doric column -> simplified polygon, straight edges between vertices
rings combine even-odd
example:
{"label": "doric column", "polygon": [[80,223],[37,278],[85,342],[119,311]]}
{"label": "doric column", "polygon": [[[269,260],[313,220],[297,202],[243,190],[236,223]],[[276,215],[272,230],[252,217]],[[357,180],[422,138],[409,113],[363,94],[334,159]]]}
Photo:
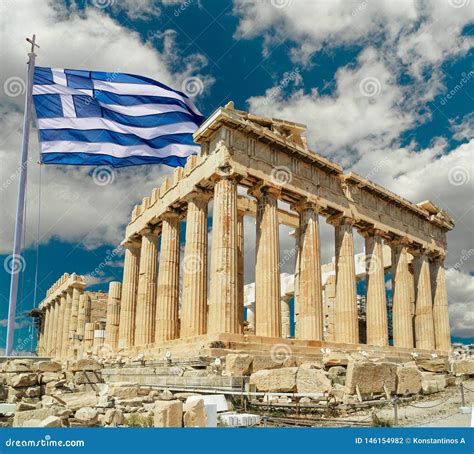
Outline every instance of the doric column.
{"label": "doric column", "polygon": [[298,311],[295,337],[299,339],[312,340],[323,340],[323,305],[320,252],[319,229],[318,208],[310,204],[305,203],[301,204],[297,204],[293,207],[299,214],[299,227],[297,231],[299,237],[297,241],[298,249],[298,266],[297,273],[298,277],[297,282],[298,289],[296,293],[296,306]]}
{"label": "doric column", "polygon": [[85,323],[85,328],[83,346],[83,352],[87,352],[88,350],[92,349],[94,340],[94,323],[90,322],[86,322],[88,323]]}
{"label": "doric column", "polygon": [[54,356],[55,346],[55,339],[56,339],[54,334],[56,329],[57,321],[57,308],[58,304],[56,300],[52,300],[49,306],[50,308],[50,320],[49,327],[48,331],[49,331],[48,337],[47,352],[48,356]]}
{"label": "doric column", "polygon": [[280,191],[276,188],[259,185],[249,192],[257,198],[256,229],[257,227],[256,242],[255,301],[255,311],[256,323],[255,332],[257,336],[274,337],[281,337],[280,264],[279,235],[278,208],[277,202]]}
{"label": "doric column", "polygon": [[336,296],[335,319],[335,341],[343,343],[355,344],[359,343],[358,317],[357,298],[354,253],[354,246],[352,222],[349,218],[339,217],[328,221],[335,226],[336,278]]}
{"label": "doric column", "polygon": [[402,239],[391,242],[392,258],[392,312],[393,342],[395,347],[408,348],[413,348],[413,324],[411,296],[411,288],[413,284],[413,279],[409,267],[407,241]]}
{"label": "doric column", "polygon": [[109,287],[107,308],[106,321],[105,343],[112,351],[116,351],[118,346],[118,337],[120,314],[120,301],[122,288],[122,284],[119,282],[110,282]]}
{"label": "doric column", "polygon": [[72,307],[72,299],[73,289],[69,288],[66,292],[66,306],[65,304],[63,323],[62,337],[61,358],[66,360],[68,356],[69,344],[69,331],[70,319]]}
{"label": "doric column", "polygon": [[[162,221],[160,256],[158,283],[156,302],[156,320],[155,343],[178,338],[179,334],[179,280],[180,248],[179,239],[180,235],[179,226],[179,214],[174,211],[168,211],[161,217]],[[202,295],[191,295],[188,291],[187,298],[192,299],[186,303],[191,304],[196,303],[198,298],[202,298]],[[201,299],[199,304],[203,304]]]}
{"label": "doric column", "polygon": [[254,334],[255,332],[255,305],[253,304],[248,306],[247,307],[247,315],[246,319],[248,324],[248,329],[250,333]]}
{"label": "doric column", "polygon": [[431,350],[435,348],[434,330],[433,321],[433,303],[431,291],[430,270],[428,258],[424,251],[416,251],[414,257],[415,293],[416,297],[415,302],[415,332],[416,348]]}
{"label": "doric column", "polygon": [[324,328],[325,326],[324,340],[326,341],[335,342],[335,311],[336,289],[336,280],[335,275],[330,275],[327,279],[324,288],[324,299],[325,303],[324,316]]}
{"label": "doric column", "polygon": [[67,356],[70,358],[74,358],[74,350],[76,346],[75,338],[77,330],[78,321],[79,303],[80,296],[82,292],[82,288],[74,287],[72,293],[72,302],[70,319],[69,326],[69,347]]}
{"label": "doric column", "polygon": [[51,316],[51,304],[47,304],[44,309],[44,332],[41,353],[42,356],[46,356],[49,355],[48,347],[49,339],[50,328]]}
{"label": "doric column", "polygon": [[123,349],[134,345],[136,307],[137,299],[137,291],[139,274],[140,252],[140,248],[135,242],[125,246],[125,253],[121,302],[118,348]]}
{"label": "doric column", "polygon": [[367,344],[371,345],[384,346],[388,346],[388,323],[385,278],[383,256],[383,245],[382,238],[377,231],[370,229],[361,233],[365,238],[366,270],[366,320]]}
{"label": "doric column", "polygon": [[58,314],[57,329],[55,332],[56,338],[55,353],[55,357],[60,359],[62,354],[63,336],[63,332],[64,320],[65,310],[67,302],[67,293],[63,292],[61,295],[60,302],[58,310]]}
{"label": "doric column", "polygon": [[79,300],[78,309],[77,326],[74,341],[74,349],[76,353],[75,357],[77,358],[81,350],[82,343],[84,339],[85,317],[85,304],[87,296],[84,293],[80,295]]}
{"label": "doric column", "polygon": [[239,212],[238,211],[237,218],[237,276],[238,306],[239,310],[238,319],[241,324],[243,329],[244,311],[244,214]]}
{"label": "doric column", "polygon": [[289,338],[291,335],[290,306],[289,302],[291,298],[286,296],[281,298],[281,320],[282,338]]}
{"label": "doric column", "polygon": [[142,232],[142,237],[140,257],[139,274],[137,296],[137,313],[135,321],[135,340],[134,345],[140,346],[144,346],[153,342],[154,338],[155,318],[155,309],[157,281],[156,277],[157,273],[157,261],[158,257],[157,238],[157,234],[149,228]]}
{"label": "doric column", "polygon": [[93,350],[95,354],[103,355],[105,353],[103,349],[104,344],[105,340],[105,331],[103,325],[100,323],[94,323],[93,325],[94,329],[93,334]]}
{"label": "doric column", "polygon": [[447,352],[451,349],[450,327],[449,323],[448,300],[445,278],[444,257],[436,257],[430,264],[430,271],[432,287],[433,303],[433,315],[435,339],[435,343],[436,349]]}
{"label": "doric column", "polygon": [[[193,192],[188,197],[188,203],[186,221],[186,233],[183,266],[182,299],[180,337],[185,338],[205,334],[207,330],[207,272],[208,264],[207,260],[208,244],[208,203],[210,194],[202,192]],[[173,263],[173,270],[176,271],[176,264]],[[160,258],[160,267],[163,262]]]}
{"label": "doric column", "polygon": [[242,333],[242,322],[239,318],[240,311],[238,305],[238,283],[237,256],[238,252],[237,235],[237,183],[233,177],[224,177],[215,184],[214,191],[214,197],[211,258],[209,311],[208,324],[208,333]]}

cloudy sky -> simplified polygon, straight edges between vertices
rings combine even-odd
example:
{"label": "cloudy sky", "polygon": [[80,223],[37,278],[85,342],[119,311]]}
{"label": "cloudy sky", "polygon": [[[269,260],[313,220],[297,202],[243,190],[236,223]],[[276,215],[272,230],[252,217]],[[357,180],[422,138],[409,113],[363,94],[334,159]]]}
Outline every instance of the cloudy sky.
{"label": "cloudy sky", "polygon": [[[233,99],[237,108],[306,124],[309,148],[415,202],[430,199],[451,214],[457,226],[448,236],[447,279],[453,337],[474,337],[474,255],[473,234],[474,68],[473,64],[474,6],[471,0],[392,1],[354,0],[187,0],[92,0],[88,1],[6,0],[0,1],[0,216],[0,345],[4,345],[9,286],[8,257],[12,249],[27,53],[26,37],[35,33],[39,44],[37,62],[39,66],[135,73],[148,76],[176,88],[191,90],[198,108],[206,115]],[[64,271],[91,275],[91,289],[106,289],[110,280],[121,280],[123,257],[112,252],[122,239],[133,206],[152,191],[172,169],[160,166],[127,168],[99,175],[91,168],[44,166],[39,172],[36,130],[32,131],[30,150],[24,260],[20,283],[16,342],[17,348],[28,344],[30,324],[25,314]],[[253,279],[255,225],[251,218],[246,221],[246,281]],[[330,261],[334,253],[333,228],[322,223],[323,261]],[[294,240],[282,226],[282,253],[292,250]],[[284,272],[293,272],[294,262],[291,258],[284,263]],[[356,240],[357,252],[363,252],[362,240]]]}

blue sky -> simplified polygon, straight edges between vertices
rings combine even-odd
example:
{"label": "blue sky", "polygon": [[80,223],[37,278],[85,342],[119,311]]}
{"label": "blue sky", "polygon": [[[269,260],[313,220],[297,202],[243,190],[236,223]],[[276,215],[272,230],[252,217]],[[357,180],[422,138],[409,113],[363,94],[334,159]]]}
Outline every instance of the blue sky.
{"label": "blue sky", "polygon": [[[310,148],[415,202],[429,198],[452,214],[457,226],[448,236],[450,255],[446,264],[453,335],[472,338],[474,328],[473,227],[473,128],[474,73],[473,60],[474,9],[469,0],[438,0],[431,2],[397,2],[280,0],[264,1],[222,0],[158,1],[110,0],[72,1],[22,0],[3,3],[0,62],[3,91],[0,100],[2,135],[0,147],[2,189],[0,195],[2,222],[0,257],[2,264],[11,252],[23,98],[7,89],[14,80],[24,81],[26,50],[24,36],[36,33],[40,47],[37,65],[135,73],[150,76],[181,90],[190,77],[199,82],[199,92],[194,100],[205,116],[232,99],[238,108],[307,124]],[[39,261],[36,249],[39,179],[35,133],[30,148],[33,157],[30,167],[24,270],[21,276],[17,344],[28,336],[29,325],[25,312],[33,306],[35,273],[38,267],[37,302],[62,273],[95,274],[91,290],[106,289],[108,281],[121,279],[121,256],[107,263],[103,273],[93,273],[120,241],[132,208],[171,170],[164,167],[123,169],[109,175],[110,184],[97,186],[92,169],[50,166],[42,169]],[[10,274],[0,266],[0,345],[4,344]],[[246,232],[246,280],[252,281],[252,222]],[[322,259],[329,262],[333,254],[331,229],[321,231],[326,245]],[[292,242],[284,228],[282,248],[291,249]],[[293,272],[290,261],[284,271]]]}

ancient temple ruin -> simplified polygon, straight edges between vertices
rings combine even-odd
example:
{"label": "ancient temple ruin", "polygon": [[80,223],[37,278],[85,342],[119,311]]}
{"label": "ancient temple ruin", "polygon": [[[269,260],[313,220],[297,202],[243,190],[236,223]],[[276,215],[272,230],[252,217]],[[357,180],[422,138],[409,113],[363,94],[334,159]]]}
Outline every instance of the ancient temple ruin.
{"label": "ancient temple ruin", "polygon": [[[141,352],[146,358],[162,358],[167,351],[176,356],[210,355],[217,356],[230,351],[250,351],[269,352],[274,345],[287,345],[300,355],[319,355],[322,348],[382,351],[394,355],[408,355],[412,353],[446,355],[450,348],[448,304],[443,263],[447,252],[446,233],[455,226],[449,215],[430,201],[415,204],[352,172],[344,173],[342,167],[308,149],[303,133],[305,126],[287,121],[260,117],[236,109],[230,104],[213,113],[193,136],[202,147],[199,155],[189,157],[184,168],[178,168],[133,210],[122,245],[125,250],[123,283],[111,283],[104,338],[108,350],[131,357]],[[49,292],[40,307],[44,312],[40,333],[39,349],[49,354],[58,353],[53,346],[62,335],[61,357],[79,356],[78,339],[85,335],[83,281],[73,275]],[[282,302],[279,236],[279,223],[296,228],[297,245],[293,295],[295,300],[294,337],[289,338],[288,309]],[[256,279],[251,310],[244,311],[243,246],[245,239],[243,216],[256,217]],[[354,234],[362,235],[365,239],[366,317],[366,344],[360,344],[357,302]],[[331,278],[323,283],[320,253],[319,223],[324,220],[334,227],[336,254]],[[387,269],[392,271],[393,297],[393,346],[389,346],[389,326],[384,276]],[[324,326],[326,298],[333,298],[333,320],[330,332]],[[213,205],[210,256],[208,257],[208,208],[211,201]],[[184,253],[180,249],[180,223],[186,219]],[[279,201],[285,202],[291,209],[279,208]]]}

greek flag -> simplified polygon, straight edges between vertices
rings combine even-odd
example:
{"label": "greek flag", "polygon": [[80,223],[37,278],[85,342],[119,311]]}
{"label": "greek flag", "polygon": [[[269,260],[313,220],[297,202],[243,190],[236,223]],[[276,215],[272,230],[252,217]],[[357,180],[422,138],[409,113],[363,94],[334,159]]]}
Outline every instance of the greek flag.
{"label": "greek flag", "polygon": [[197,153],[199,146],[194,143],[192,135],[203,121],[203,116],[186,95],[152,79],[131,74],[35,67],[33,93],[42,162],[48,164],[91,165],[108,165],[116,167],[159,163],[175,167],[184,165],[188,156]]}

